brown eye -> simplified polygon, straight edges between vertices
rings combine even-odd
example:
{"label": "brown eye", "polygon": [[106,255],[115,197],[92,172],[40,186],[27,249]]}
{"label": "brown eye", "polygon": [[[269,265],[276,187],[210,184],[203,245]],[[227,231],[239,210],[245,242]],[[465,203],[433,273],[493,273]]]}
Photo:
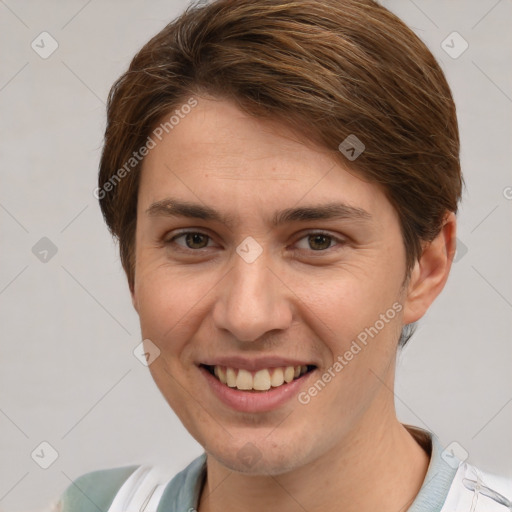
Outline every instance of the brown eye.
{"label": "brown eye", "polygon": [[208,243],[208,236],[200,233],[191,233],[184,235],[186,242],[188,248],[195,249],[200,249],[206,247]]}
{"label": "brown eye", "polygon": [[332,237],[320,234],[317,234],[308,236],[309,242],[310,247],[314,250],[324,250],[329,248],[332,240]]}
{"label": "brown eye", "polygon": [[[209,242],[210,238],[209,236],[200,232],[184,232],[173,237],[165,243],[168,245],[177,244],[181,249],[199,250],[207,247]],[[185,243],[181,243],[175,242],[180,239],[184,239]]]}
{"label": "brown eye", "polygon": [[314,232],[308,234],[299,240],[296,245],[301,251],[305,251],[326,252],[330,249],[335,245],[340,246],[344,245],[344,240],[326,233],[320,232]]}

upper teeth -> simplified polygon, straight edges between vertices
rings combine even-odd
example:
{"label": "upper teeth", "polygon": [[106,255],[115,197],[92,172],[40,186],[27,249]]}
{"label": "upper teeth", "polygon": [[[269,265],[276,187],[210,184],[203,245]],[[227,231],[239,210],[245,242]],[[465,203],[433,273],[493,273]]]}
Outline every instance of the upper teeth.
{"label": "upper teeth", "polygon": [[264,369],[258,371],[253,374],[247,370],[218,366],[214,366],[214,373],[221,382],[231,387],[235,387],[241,390],[257,390],[262,391],[270,389],[272,387],[277,387],[281,385],[285,382],[289,382],[307,372],[307,366],[300,365],[298,366],[292,366]]}

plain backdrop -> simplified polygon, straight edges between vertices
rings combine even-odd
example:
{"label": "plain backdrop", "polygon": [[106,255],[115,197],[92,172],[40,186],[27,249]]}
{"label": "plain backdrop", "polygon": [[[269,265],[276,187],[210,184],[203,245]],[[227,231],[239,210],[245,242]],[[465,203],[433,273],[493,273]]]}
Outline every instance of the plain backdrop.
{"label": "plain backdrop", "polygon": [[[166,462],[171,473],[181,470],[202,451],[164,401],[145,366],[132,354],[142,340],[115,244],[108,233],[93,195],[105,123],[105,103],[111,83],[125,70],[136,51],[187,6],[187,1],[0,0],[0,110],[1,114],[0,261],[0,511],[39,511],[68,486],[71,480],[88,471],[131,464]],[[459,218],[459,249],[447,287],[419,325],[417,332],[398,359],[396,402],[400,420],[434,431],[446,447],[453,442],[468,452],[470,461],[484,469],[512,476],[512,346],[511,342],[512,282],[512,176],[510,171],[512,123],[511,34],[512,4],[511,0],[388,0],[383,3],[402,18],[425,41],[444,69],[453,91],[458,110],[466,187]],[[56,44],[41,32],[48,32],[59,46],[48,58],[39,55]]]}

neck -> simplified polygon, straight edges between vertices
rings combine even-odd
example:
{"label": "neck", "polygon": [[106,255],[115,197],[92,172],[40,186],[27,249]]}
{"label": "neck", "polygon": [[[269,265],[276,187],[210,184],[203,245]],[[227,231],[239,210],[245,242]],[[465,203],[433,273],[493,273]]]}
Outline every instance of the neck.
{"label": "neck", "polygon": [[318,512],[328,510],[341,510],[345,512],[388,511],[393,512],[407,510],[421,488],[428,468],[429,457],[402,424],[398,422],[394,413],[385,421],[370,418],[353,429],[352,433],[312,462],[287,473],[276,476],[260,475],[246,475],[231,471],[209,455],[207,459],[207,476],[199,501],[199,512],[233,512],[237,511],[254,512],[263,510],[281,512]]}

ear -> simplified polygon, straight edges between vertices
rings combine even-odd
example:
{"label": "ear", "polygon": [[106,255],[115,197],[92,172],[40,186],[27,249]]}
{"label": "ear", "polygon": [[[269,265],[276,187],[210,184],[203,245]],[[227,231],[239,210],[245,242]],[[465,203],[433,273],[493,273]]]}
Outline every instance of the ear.
{"label": "ear", "polygon": [[456,249],[456,218],[454,212],[449,212],[445,218],[440,232],[433,241],[425,245],[421,256],[416,263],[409,279],[406,298],[404,304],[404,324],[414,323],[423,316],[444,287],[449,274]]}

